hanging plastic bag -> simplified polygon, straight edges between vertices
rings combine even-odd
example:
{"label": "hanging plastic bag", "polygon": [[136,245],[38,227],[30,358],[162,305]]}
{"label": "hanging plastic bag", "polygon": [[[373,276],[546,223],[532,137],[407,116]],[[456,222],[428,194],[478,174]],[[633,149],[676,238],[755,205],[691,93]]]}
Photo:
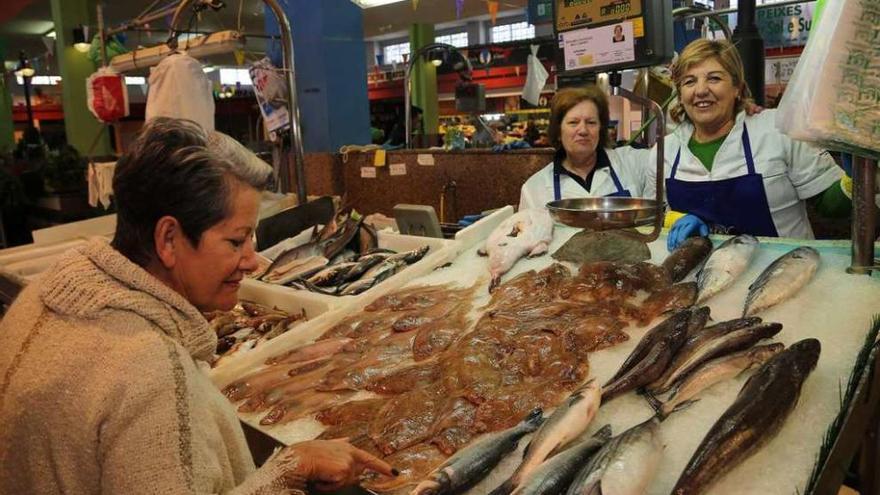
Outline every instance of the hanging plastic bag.
{"label": "hanging plastic bag", "polygon": [[204,73],[198,60],[186,54],[174,52],[170,54],[155,67],[151,69],[145,115],[147,121],[156,117],[186,118],[195,121],[207,131],[215,130],[214,119],[215,108],[211,83]]}
{"label": "hanging plastic bag", "polygon": [[287,104],[287,84],[281,72],[274,66],[267,56],[252,65],[249,70],[257,100],[264,119],[265,126],[273,141],[277,132],[290,127],[290,119]]}
{"label": "hanging plastic bag", "polygon": [[125,84],[124,77],[108,67],[99,69],[87,79],[87,106],[99,121],[106,123],[113,122],[129,115],[129,104],[127,88]]}
{"label": "hanging plastic bag", "polygon": [[539,45],[530,45],[531,53],[528,57],[527,62],[528,71],[525,85],[523,89],[522,98],[526,101],[535,106],[539,105],[540,94],[544,86],[549,74],[537,56]]}
{"label": "hanging plastic bag", "polygon": [[813,30],[780,103],[776,117],[776,124],[779,129],[794,139],[817,142],[824,147],[858,152],[866,150],[880,152],[880,88],[880,74],[876,69],[880,64],[880,54],[877,50],[876,27],[880,21],[880,3],[855,0],[839,0],[825,3],[820,22]]}

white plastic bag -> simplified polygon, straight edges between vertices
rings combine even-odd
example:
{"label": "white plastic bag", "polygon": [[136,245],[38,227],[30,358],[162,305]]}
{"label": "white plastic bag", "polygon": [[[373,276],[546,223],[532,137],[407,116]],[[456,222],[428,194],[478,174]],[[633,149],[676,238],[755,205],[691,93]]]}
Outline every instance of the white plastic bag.
{"label": "white plastic bag", "polygon": [[187,118],[196,122],[209,132],[215,130],[214,121],[215,106],[210,82],[204,73],[198,60],[184,53],[172,53],[151,70],[145,116],[147,121],[155,117]]}
{"label": "white plastic bag", "polygon": [[525,84],[523,89],[522,98],[531,104],[536,106],[539,104],[540,94],[544,86],[549,74],[537,56],[539,45],[531,45],[531,53],[528,57],[527,62],[528,71]]}
{"label": "white plastic bag", "polygon": [[875,69],[880,65],[880,53],[877,49],[877,26],[880,22],[880,2],[867,2],[856,0],[836,0],[826,3],[817,27],[812,32],[778,108],[776,124],[780,130],[794,139],[815,142],[826,148],[849,150],[857,153],[866,151],[880,153],[880,72]]}

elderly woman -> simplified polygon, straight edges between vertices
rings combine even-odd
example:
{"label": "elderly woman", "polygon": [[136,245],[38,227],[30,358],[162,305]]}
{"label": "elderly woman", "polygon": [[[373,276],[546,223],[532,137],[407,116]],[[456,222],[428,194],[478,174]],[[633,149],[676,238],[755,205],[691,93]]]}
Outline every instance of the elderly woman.
{"label": "elderly woman", "polygon": [[112,244],[99,239],[69,253],[18,296],[0,326],[0,493],[78,494],[117,493],[266,494],[305,491],[307,482],[319,489],[335,489],[354,482],[365,467],[390,476],[392,470],[386,463],[341,441],[307,442],[287,447],[256,470],[234,410],[200,369],[211,358],[217,341],[201,312],[233,307],[241,279],[256,266],[252,236],[257,217],[260,191],[270,172],[267,165],[241,160],[240,146],[216,135],[211,139],[193,122],[158,117],[147,124],[132,149],[118,161],[114,181],[119,223]]}
{"label": "elderly woman", "polygon": [[554,160],[529,178],[522,186],[519,209],[541,208],[551,201],[567,198],[610,196],[634,197],[643,196],[646,175],[644,162],[648,159],[648,150],[638,150],[628,147],[611,149],[608,139],[609,111],[607,98],[601,89],[595,86],[565,88],[556,93],[551,102],[551,114],[548,132],[551,143],[556,150]]}
{"label": "elderly woman", "polygon": [[[666,193],[674,221],[668,239],[669,250],[673,249],[691,235],[708,235],[709,231],[810,239],[814,237],[806,213],[806,200],[814,198],[819,212],[829,216],[846,215],[852,205],[839,184],[845,173],[827,153],[808,144],[793,141],[775,129],[773,109],[748,117],[743,109],[751,98],[744,79],[743,65],[735,47],[726,41],[697,40],[686,47],[673,67],[673,79],[679,93],[679,105],[671,110],[671,117],[681,125],[665,139]],[[650,170],[645,196],[654,195],[654,171]]]}

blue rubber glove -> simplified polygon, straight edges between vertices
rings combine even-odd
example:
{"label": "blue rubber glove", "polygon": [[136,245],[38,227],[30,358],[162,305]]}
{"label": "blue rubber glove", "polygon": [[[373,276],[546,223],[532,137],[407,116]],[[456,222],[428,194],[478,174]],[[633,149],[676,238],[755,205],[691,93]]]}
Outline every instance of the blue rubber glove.
{"label": "blue rubber glove", "polygon": [[852,155],[848,153],[841,153],[841,167],[845,172],[847,177],[852,177]]}
{"label": "blue rubber glove", "polygon": [[667,239],[667,247],[669,251],[672,251],[685,241],[688,237],[699,235],[705,237],[709,235],[709,227],[705,222],[695,215],[689,214],[676,221],[670,230]]}

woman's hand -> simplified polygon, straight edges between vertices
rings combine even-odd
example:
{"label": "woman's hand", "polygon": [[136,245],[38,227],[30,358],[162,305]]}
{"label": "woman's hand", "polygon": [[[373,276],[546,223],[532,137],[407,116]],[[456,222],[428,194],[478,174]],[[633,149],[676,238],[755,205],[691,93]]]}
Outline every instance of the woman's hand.
{"label": "woman's hand", "polygon": [[672,251],[682,243],[689,237],[698,235],[705,237],[709,235],[709,227],[704,221],[695,215],[687,214],[675,222],[668,235],[667,240],[667,247],[669,251]]}
{"label": "woman's hand", "polygon": [[744,104],[743,108],[747,116],[753,116],[761,113],[764,109],[764,107],[760,106],[750,99],[748,99]]}
{"label": "woman's hand", "polygon": [[304,442],[292,445],[285,449],[295,452],[298,462],[297,471],[316,489],[322,491],[334,491],[357,483],[361,474],[364,470],[369,469],[387,476],[395,476],[399,473],[391,467],[388,463],[366,452],[356,448],[343,439],[335,440],[317,440]]}

